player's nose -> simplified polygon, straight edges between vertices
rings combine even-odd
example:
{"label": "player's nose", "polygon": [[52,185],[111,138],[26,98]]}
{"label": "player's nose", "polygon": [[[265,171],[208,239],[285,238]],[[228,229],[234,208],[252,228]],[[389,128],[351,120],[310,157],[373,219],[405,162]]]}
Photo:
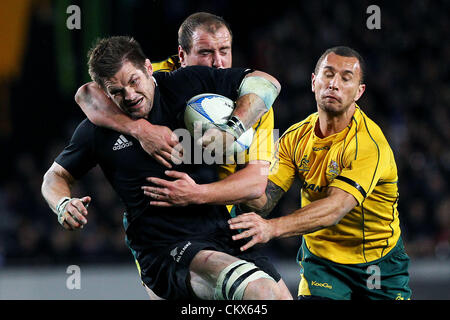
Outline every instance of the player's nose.
{"label": "player's nose", "polygon": [[330,89],[337,90],[338,90],[340,85],[339,76],[336,74],[329,82],[328,88]]}
{"label": "player's nose", "polygon": [[212,66],[215,68],[224,68],[224,60],[218,52],[215,52],[213,56]]}
{"label": "player's nose", "polygon": [[133,102],[131,101],[135,100],[135,93],[134,89],[130,87],[126,87],[125,89],[124,87],[124,99],[126,103]]}

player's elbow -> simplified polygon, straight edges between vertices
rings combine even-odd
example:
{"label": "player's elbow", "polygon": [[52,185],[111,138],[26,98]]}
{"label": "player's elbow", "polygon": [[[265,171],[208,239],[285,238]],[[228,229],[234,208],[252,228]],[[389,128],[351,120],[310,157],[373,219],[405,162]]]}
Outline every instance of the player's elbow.
{"label": "player's elbow", "polygon": [[104,99],[101,95],[103,94],[98,86],[95,82],[89,82],[80,87],[77,91],[75,95],[75,100],[78,105],[87,117],[91,122],[97,125],[101,125],[103,120],[101,104]]}
{"label": "player's elbow", "polygon": [[248,200],[252,200],[260,198],[264,195],[267,183],[268,182],[262,182],[254,185],[254,186],[250,192],[249,196],[248,197],[247,196]]}
{"label": "player's elbow", "polygon": [[331,213],[327,215],[327,222],[326,220],[327,227],[331,227],[336,225],[341,221],[343,217],[353,209],[355,205],[354,206],[353,202],[349,203],[351,201],[347,201],[343,200],[345,201],[337,202]]}
{"label": "player's elbow", "polygon": [[326,219],[324,226],[327,227],[332,227],[337,225],[341,220],[345,214],[335,213],[328,215],[328,217]]}
{"label": "player's elbow", "polygon": [[76,102],[83,110],[83,111],[90,106],[95,107],[95,105],[93,101],[98,99],[98,96],[100,88],[98,86],[95,82],[90,82],[81,86],[77,91],[74,98]]}
{"label": "player's elbow", "polygon": [[273,85],[276,89],[277,95],[280,93],[281,89],[281,85],[279,81],[273,76],[265,72],[256,70],[247,76],[257,76],[265,79],[272,83]]}
{"label": "player's elbow", "polygon": [[272,77],[272,81],[271,81],[274,86],[276,87],[278,95],[280,93],[281,89],[281,85],[279,81],[274,77]]}
{"label": "player's elbow", "polygon": [[89,91],[89,85],[91,85],[91,83],[87,83],[78,88],[74,98],[77,104],[81,105],[88,95]]}
{"label": "player's elbow", "polygon": [[267,184],[267,177],[263,175],[256,175],[256,173],[253,177],[252,185],[245,189],[249,190],[247,192],[246,200],[253,200],[261,198],[265,193],[266,188]]}

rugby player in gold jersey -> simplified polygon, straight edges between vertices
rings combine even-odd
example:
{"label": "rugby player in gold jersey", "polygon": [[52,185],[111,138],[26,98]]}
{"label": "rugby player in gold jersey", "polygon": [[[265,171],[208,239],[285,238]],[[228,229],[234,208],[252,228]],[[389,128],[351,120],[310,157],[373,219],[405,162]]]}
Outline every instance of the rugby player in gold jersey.
{"label": "rugby player in gold jersey", "polygon": [[[245,203],[247,211],[254,211],[230,219],[230,229],[245,229],[238,235],[234,236],[235,240],[249,238],[248,242],[240,250],[245,250],[259,243],[265,243],[274,238],[302,236],[303,240],[298,257],[302,272],[298,295],[300,299],[356,299],[360,298],[381,299],[409,299],[411,295],[408,272],[409,260],[402,243],[398,211],[398,175],[393,153],[381,129],[361,109],[356,103],[365,91],[364,76],[364,62],[359,53],[349,47],[335,47],[326,51],[318,61],[311,82],[317,105],[317,112],[309,116],[304,120],[291,126],[280,138],[276,146],[276,153],[270,170],[269,179],[265,194],[258,199]],[[271,211],[283,195],[291,186],[296,176],[302,180],[301,200],[302,208],[278,218],[268,219],[261,217]]]}

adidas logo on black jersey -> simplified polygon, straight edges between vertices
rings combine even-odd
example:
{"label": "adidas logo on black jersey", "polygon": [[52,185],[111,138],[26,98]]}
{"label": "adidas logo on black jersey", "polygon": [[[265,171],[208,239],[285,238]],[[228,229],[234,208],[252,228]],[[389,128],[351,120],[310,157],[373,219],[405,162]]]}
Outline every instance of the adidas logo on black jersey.
{"label": "adidas logo on black jersey", "polygon": [[129,141],[122,135],[121,134],[115,143],[112,149],[115,151],[128,147],[133,145],[133,142],[131,141]]}

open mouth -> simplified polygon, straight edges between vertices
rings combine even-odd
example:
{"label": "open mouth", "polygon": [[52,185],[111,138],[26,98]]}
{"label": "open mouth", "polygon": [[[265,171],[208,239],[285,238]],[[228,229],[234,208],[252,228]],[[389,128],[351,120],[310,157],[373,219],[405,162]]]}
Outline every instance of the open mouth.
{"label": "open mouth", "polygon": [[132,110],[135,109],[139,108],[144,98],[142,96],[142,98],[135,101],[127,104],[127,108]]}

